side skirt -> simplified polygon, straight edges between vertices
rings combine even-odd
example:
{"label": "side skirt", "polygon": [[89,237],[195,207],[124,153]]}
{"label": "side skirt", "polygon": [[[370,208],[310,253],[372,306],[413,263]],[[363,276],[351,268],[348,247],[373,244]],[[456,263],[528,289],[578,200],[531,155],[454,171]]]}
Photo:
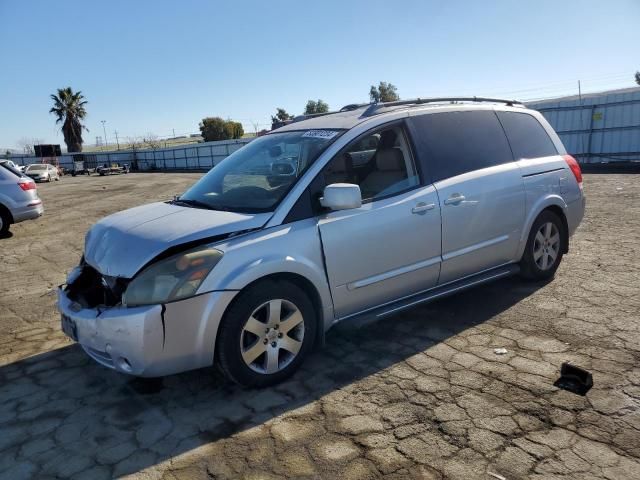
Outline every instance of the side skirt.
{"label": "side skirt", "polygon": [[336,323],[349,322],[355,322],[359,324],[366,324],[424,303],[436,300],[456,293],[469,288],[495,280],[520,273],[520,268],[518,264],[509,264],[498,267],[440,286],[371,309],[339,319]]}

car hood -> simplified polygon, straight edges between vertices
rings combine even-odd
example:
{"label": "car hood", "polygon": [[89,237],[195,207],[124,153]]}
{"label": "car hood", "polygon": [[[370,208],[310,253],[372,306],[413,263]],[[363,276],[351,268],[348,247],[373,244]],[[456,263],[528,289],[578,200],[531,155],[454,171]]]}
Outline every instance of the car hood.
{"label": "car hood", "polygon": [[144,266],[155,257],[171,247],[190,242],[262,227],[271,217],[272,213],[246,214],[193,208],[165,203],[152,203],[120,212],[106,217],[94,225],[86,235],[84,257],[86,262],[104,275],[131,278]]}

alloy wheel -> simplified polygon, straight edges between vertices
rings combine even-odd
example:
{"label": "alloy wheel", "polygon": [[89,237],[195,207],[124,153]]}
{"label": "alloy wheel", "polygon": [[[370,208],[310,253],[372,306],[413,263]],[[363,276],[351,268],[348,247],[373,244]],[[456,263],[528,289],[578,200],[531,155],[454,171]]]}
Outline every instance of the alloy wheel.
{"label": "alloy wheel", "polygon": [[547,222],[542,224],[535,236],[533,246],[533,258],[537,266],[540,270],[545,271],[552,268],[559,254],[560,248],[560,235],[557,226],[551,222]]}
{"label": "alloy wheel", "polygon": [[304,336],[304,319],[300,310],[290,301],[283,299],[272,299],[262,304],[252,312],[242,329],[240,337],[240,344],[242,357],[246,365],[254,371],[263,374],[272,374],[281,371],[291,363],[301,349]]}

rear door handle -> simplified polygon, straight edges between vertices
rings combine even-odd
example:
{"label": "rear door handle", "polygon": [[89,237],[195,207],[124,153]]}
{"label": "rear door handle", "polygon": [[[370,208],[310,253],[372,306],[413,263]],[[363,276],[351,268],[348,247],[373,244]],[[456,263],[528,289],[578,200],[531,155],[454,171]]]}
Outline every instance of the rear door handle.
{"label": "rear door handle", "polygon": [[423,202],[420,202],[414,206],[411,210],[413,214],[421,214],[426,212],[435,208],[435,204],[433,203],[427,204]]}
{"label": "rear door handle", "polygon": [[458,193],[454,193],[448,198],[444,201],[445,206],[446,205],[457,205],[465,200],[465,196]]}

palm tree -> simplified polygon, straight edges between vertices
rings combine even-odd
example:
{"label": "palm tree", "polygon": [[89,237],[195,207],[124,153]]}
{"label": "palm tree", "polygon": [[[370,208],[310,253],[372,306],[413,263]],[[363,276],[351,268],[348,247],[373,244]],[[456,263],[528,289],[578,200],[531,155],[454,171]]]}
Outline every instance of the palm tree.
{"label": "palm tree", "polygon": [[89,130],[80,122],[85,118],[86,114],[85,106],[87,102],[80,91],[74,93],[70,86],[57,90],[57,95],[53,94],[50,96],[54,103],[49,113],[54,113],[57,117],[56,123],[63,123],[62,130],[67,148],[67,152],[81,152],[83,140],[82,137],[82,129]]}

